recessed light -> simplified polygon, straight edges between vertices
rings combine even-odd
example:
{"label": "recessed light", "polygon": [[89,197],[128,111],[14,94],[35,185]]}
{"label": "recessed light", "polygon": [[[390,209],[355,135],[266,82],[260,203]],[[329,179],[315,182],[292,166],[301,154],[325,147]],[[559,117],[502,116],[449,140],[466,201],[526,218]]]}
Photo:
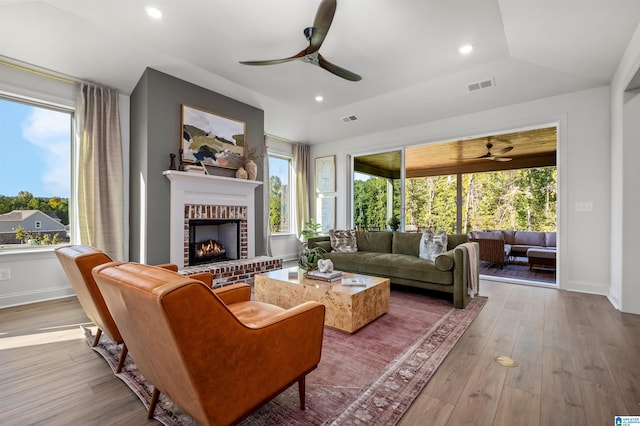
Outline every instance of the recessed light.
{"label": "recessed light", "polygon": [[315,100],[318,102],[322,102],[324,98],[322,97],[324,96],[319,95],[315,97]]}
{"label": "recessed light", "polygon": [[161,19],[163,14],[161,10],[156,7],[152,6],[147,6],[146,5],[145,10],[149,17],[153,18],[154,19]]}
{"label": "recessed light", "polygon": [[470,44],[466,44],[459,47],[459,53],[465,55],[471,53],[472,49],[473,51],[473,46]]}

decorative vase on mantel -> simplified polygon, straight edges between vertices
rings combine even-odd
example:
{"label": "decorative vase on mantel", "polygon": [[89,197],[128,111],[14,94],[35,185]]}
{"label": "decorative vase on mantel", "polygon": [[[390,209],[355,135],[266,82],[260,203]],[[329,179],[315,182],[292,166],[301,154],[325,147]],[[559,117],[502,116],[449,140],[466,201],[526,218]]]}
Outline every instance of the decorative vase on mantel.
{"label": "decorative vase on mantel", "polygon": [[250,160],[245,163],[245,168],[248,175],[248,179],[253,180],[255,180],[257,176],[257,164],[252,160]]}
{"label": "decorative vase on mantel", "polygon": [[244,167],[239,167],[241,168],[237,169],[236,174],[235,174],[237,179],[241,179],[246,180],[248,176],[248,174]]}

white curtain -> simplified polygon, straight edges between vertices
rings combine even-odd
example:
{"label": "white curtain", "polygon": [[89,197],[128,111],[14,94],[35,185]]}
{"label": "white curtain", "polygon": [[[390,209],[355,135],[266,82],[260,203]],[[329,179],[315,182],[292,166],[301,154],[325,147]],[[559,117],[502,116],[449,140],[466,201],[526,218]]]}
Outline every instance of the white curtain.
{"label": "white curtain", "polygon": [[304,226],[305,222],[309,220],[310,216],[310,202],[309,195],[310,191],[308,174],[310,173],[310,152],[308,144],[293,144],[293,159],[295,170],[296,184],[295,182],[296,194],[296,223],[298,236],[300,236]]}
{"label": "white curtain", "polygon": [[[269,156],[267,154],[263,156],[263,203],[264,207],[263,222],[264,250],[266,256],[272,256],[271,241],[271,234],[269,221],[270,209],[270,186],[269,163]],[[265,153],[268,151],[268,137],[265,135],[264,139],[265,143]]]}
{"label": "white curtain", "polygon": [[118,92],[110,89],[85,82],[77,84],[76,118],[77,132],[79,137],[77,201],[80,239],[81,243],[100,249],[116,260],[124,260],[124,202],[122,146],[119,116]]}

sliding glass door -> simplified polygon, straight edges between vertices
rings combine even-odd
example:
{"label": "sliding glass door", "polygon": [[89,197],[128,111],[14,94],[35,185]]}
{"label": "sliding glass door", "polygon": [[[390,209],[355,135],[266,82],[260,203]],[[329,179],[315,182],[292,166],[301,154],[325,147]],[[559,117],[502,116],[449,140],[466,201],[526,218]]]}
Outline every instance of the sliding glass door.
{"label": "sliding glass door", "polygon": [[352,158],[352,226],[357,229],[378,231],[392,229],[400,229],[401,225],[403,197],[402,185],[403,169],[402,151],[392,151],[353,156]]}

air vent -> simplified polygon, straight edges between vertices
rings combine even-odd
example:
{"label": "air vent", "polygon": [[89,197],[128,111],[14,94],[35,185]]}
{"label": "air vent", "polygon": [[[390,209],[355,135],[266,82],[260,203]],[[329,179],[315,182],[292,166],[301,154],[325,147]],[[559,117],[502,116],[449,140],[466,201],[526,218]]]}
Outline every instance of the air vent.
{"label": "air vent", "polygon": [[347,116],[341,117],[341,120],[346,123],[357,120],[358,118],[358,117],[354,115],[351,115]]}
{"label": "air vent", "polygon": [[496,86],[495,85],[493,78],[489,78],[491,79],[488,79],[476,82],[470,83],[467,86],[468,91],[471,92],[477,91],[481,89],[485,89],[488,88]]}

